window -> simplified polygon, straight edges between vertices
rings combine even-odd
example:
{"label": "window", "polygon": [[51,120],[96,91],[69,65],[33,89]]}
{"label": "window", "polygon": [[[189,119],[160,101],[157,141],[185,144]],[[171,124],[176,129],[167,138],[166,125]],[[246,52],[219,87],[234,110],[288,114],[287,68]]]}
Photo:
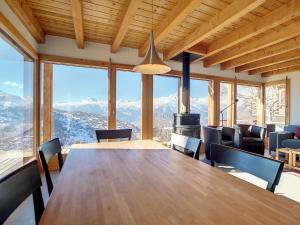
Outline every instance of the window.
{"label": "window", "polygon": [[117,71],[116,99],[116,120],[117,128],[121,129],[122,128],[132,128],[132,140],[140,139],[141,129],[141,74],[127,71]]}
{"label": "window", "polygon": [[197,80],[191,79],[190,82],[190,112],[200,114],[200,122],[202,126],[207,126],[208,124],[208,95],[209,81],[201,80]]}
{"label": "window", "polygon": [[[224,82],[221,82],[220,85],[220,125],[223,126],[227,126],[231,127],[232,125],[232,118],[234,107],[232,104],[234,103],[232,88],[233,84]],[[223,118],[223,122],[222,120]]]}
{"label": "window", "polygon": [[238,98],[237,107],[237,123],[240,124],[257,124],[258,117],[258,113],[260,96],[260,88],[258,87],[238,84],[237,87],[237,100]]}
{"label": "window", "polygon": [[53,89],[52,136],[60,138],[63,148],[67,148],[71,145],[77,143],[87,143],[96,141],[95,133],[95,129],[107,129],[107,85],[108,81],[107,74],[107,70],[91,68],[60,65],[53,65]]}
{"label": "window", "polygon": [[[34,133],[33,128],[33,88],[34,64],[27,56],[26,58],[13,47],[0,37],[0,69],[1,73],[0,80],[0,129],[1,133],[0,142],[0,158],[8,158],[12,159],[14,158],[33,157],[33,137]],[[2,173],[3,168],[1,164],[0,173]]]}
{"label": "window", "polygon": [[273,84],[269,85],[266,85],[265,90],[266,111],[265,112],[266,123],[269,123],[281,125],[285,124],[286,108],[286,84],[287,83],[283,82],[281,83]]}
{"label": "window", "polygon": [[153,78],[153,135],[154,139],[165,143],[169,142],[171,137],[173,122],[173,114],[178,112],[178,78],[164,76],[154,75]]}

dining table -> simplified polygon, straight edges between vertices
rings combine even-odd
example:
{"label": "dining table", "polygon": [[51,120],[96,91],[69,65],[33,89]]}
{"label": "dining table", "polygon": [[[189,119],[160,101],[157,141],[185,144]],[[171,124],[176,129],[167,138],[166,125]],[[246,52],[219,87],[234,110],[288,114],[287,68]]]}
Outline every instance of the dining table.
{"label": "dining table", "polygon": [[300,205],[292,200],[275,194],[228,174],[221,170],[169,148],[153,140],[139,140],[135,141],[104,142],[72,145],[62,170],[56,182],[39,224],[44,225],[155,225],[223,225],[293,225],[300,224]]}

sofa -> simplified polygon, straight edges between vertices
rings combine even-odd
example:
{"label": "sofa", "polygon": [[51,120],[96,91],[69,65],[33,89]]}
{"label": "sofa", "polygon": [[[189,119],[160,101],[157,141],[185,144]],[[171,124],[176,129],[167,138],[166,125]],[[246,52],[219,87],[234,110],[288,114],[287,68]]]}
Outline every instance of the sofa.
{"label": "sofa", "polygon": [[235,130],[234,147],[250,152],[262,155],[264,155],[264,140],[266,132],[266,129],[262,127],[254,125],[242,124],[237,124],[239,125],[234,125]]}
{"label": "sofa", "polygon": [[205,127],[206,126],[202,127],[203,139],[204,144],[205,148],[205,153],[206,159],[210,160],[210,147],[212,143],[220,144],[228,146],[233,146],[234,144],[234,139],[235,129],[228,127],[223,127],[211,126]]}
{"label": "sofa", "polygon": [[300,125],[286,125],[285,127],[284,125],[283,131],[279,132],[270,132],[269,137],[269,147],[270,155],[272,151],[276,151],[276,148],[285,148],[300,149],[300,139],[295,139],[295,133],[299,128],[300,130]]}

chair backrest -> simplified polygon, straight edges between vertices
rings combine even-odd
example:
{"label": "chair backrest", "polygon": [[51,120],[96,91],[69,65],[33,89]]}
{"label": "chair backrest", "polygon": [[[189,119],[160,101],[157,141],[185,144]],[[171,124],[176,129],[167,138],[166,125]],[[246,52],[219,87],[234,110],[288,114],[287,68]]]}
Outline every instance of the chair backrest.
{"label": "chair backrest", "polygon": [[256,154],[251,153],[234,148],[217,144],[211,144],[211,165],[213,166],[217,163],[223,163],[234,167],[244,172],[247,172],[268,182],[267,189],[268,190],[274,193],[275,187],[278,183],[283,169],[284,163],[280,161],[269,158]]}
{"label": "chair backrest", "polygon": [[210,153],[211,143],[215,143],[220,144],[222,139],[222,131],[214,128],[202,126],[203,132],[203,140],[205,148],[205,154],[207,159],[209,160],[210,158]]}
{"label": "chair backrest", "polygon": [[199,156],[201,144],[201,140],[197,138],[191,137],[186,136],[174,133],[172,133],[171,136],[171,148],[174,149],[177,147],[183,148],[183,149],[188,151],[193,152],[193,158],[199,160]]}
{"label": "chair backrest", "polygon": [[48,189],[49,197],[53,189],[53,185],[48,166],[48,162],[50,161],[53,156],[57,155],[59,167],[60,171],[61,170],[63,166],[63,159],[61,151],[62,151],[61,145],[59,139],[57,138],[53,138],[55,139],[50,140],[39,146],[39,153],[43,169],[44,169]]}
{"label": "chair backrest", "polygon": [[111,139],[126,139],[131,140],[132,130],[133,129],[117,129],[115,130],[95,130],[96,134],[97,141],[100,142],[100,141],[106,139],[104,140]]}
{"label": "chair backrest", "polygon": [[41,190],[40,188],[42,184],[38,168],[37,160],[34,160],[25,165],[11,173],[0,179],[0,224],[3,224],[9,216],[24,200],[32,194],[33,198],[36,225],[38,223],[43,213],[44,209],[44,205]]}

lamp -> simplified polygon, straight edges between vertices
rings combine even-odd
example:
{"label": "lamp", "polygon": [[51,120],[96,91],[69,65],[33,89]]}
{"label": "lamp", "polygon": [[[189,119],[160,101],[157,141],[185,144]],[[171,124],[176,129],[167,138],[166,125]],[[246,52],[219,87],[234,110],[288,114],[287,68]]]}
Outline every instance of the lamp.
{"label": "lamp", "polygon": [[153,29],[153,0],[152,1],[152,30],[150,33],[150,45],[148,50],[143,61],[138,65],[133,68],[133,71],[138,72],[144,74],[163,74],[168,72],[172,69],[162,61],[157,52],[155,47]]}
{"label": "lamp", "polygon": [[223,123],[224,119],[223,121],[223,115],[224,111],[233,105],[235,105],[239,100],[240,99],[235,99],[235,101],[231,103],[231,104],[227,106],[222,110],[220,112],[221,116],[222,126],[223,128]]}

